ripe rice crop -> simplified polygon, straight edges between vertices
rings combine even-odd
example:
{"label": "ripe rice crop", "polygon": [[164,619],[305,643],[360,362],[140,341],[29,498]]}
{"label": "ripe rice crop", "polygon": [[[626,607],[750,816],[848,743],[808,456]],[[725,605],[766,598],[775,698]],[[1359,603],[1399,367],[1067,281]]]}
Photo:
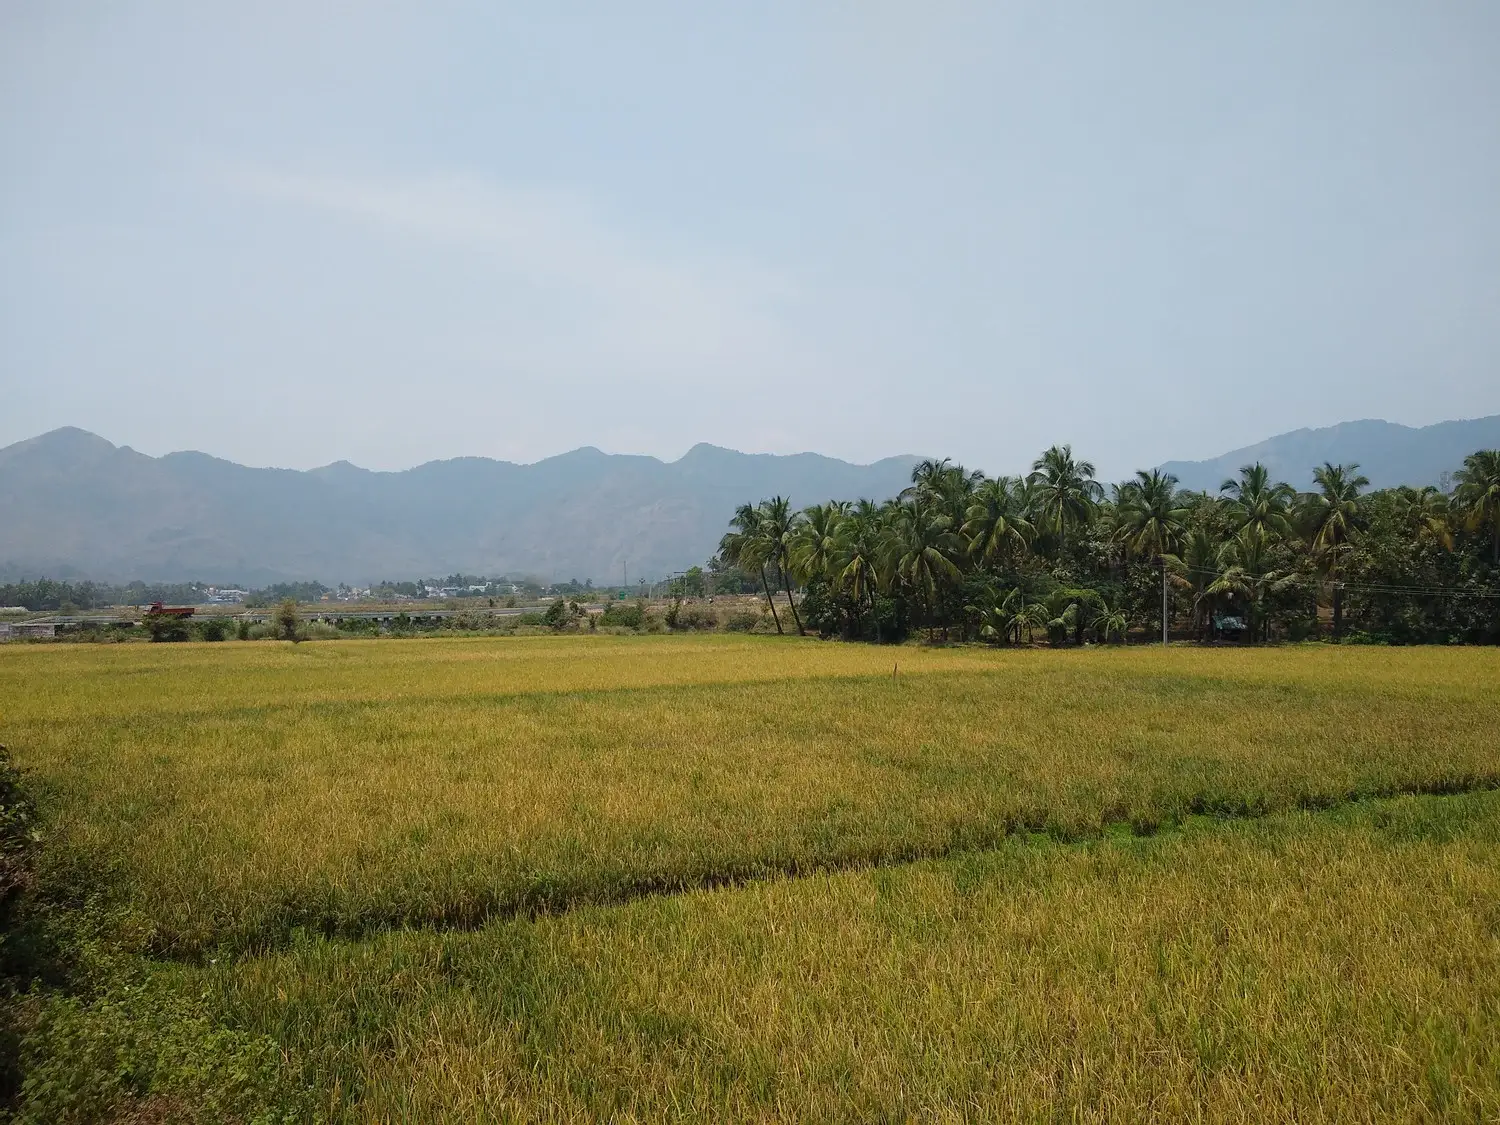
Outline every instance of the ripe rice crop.
{"label": "ripe rice crop", "polygon": [[460,933],[398,932],[356,942],[306,937],[283,951],[222,966],[171,969],[178,990],[205,997],[221,1021],[271,1039],[319,1093],[315,1104],[336,1121],[755,1121],[1491,1121],[1500,1116],[1500,793],[1442,798],[1406,798],[1228,824],[1201,819],[1153,839],[1109,837],[1074,846],[1016,840],[964,857],[648,899]]}
{"label": "ripe rice crop", "polygon": [[1500,652],[1339,648],[1014,651],[877,647],[715,636],[687,637],[359,641],[304,645],[44,646],[0,649],[0,737],[35,781],[47,820],[41,882],[84,881],[134,912],[133,943],[179,958],[276,947],[300,928],[355,937],[395,926],[474,927],[496,917],[769,875],[942,855],[1037,831],[1072,840],[1127,824],[1143,834],[1195,814],[1265,814],[1380,794],[1453,791],[1500,785]]}

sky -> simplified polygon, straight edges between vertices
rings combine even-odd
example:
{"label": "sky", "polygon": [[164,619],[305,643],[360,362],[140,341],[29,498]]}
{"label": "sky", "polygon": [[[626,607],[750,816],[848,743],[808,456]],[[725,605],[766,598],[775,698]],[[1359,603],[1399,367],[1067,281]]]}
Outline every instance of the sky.
{"label": "sky", "polygon": [[1109,479],[1164,460],[1206,458],[1287,430],[1373,416],[1412,425],[1500,412],[1500,5],[1491,0],[1284,0],[1255,4],[1048,2],[545,3],[82,3],[12,0],[0,6],[0,445],[72,424],[153,455],[189,447],[249,464],[305,468],[342,459],[384,470],[465,454],[528,462],[584,445],[674,459],[700,440],[756,453],[812,450],[864,463],[891,454],[947,455],[990,472],[1017,472],[1048,444],[1068,441]]}

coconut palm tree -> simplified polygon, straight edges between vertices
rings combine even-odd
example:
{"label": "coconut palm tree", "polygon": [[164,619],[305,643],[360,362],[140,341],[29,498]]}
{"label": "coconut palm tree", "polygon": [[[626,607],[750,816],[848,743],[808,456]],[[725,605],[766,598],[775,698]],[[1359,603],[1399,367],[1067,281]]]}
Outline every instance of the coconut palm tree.
{"label": "coconut palm tree", "polygon": [[790,554],[791,563],[800,580],[805,581],[814,577],[827,577],[832,575],[839,548],[839,529],[849,507],[846,502],[835,501],[820,505],[814,505],[803,510],[801,522],[796,530]]}
{"label": "coconut palm tree", "polygon": [[1336,638],[1342,635],[1342,589],[1340,581],[1343,560],[1354,543],[1362,526],[1360,492],[1370,484],[1368,478],[1357,474],[1358,464],[1336,465],[1326,462],[1313,472],[1318,491],[1306,494],[1301,499],[1299,515],[1313,555],[1333,585],[1333,631]]}
{"label": "coconut palm tree", "polygon": [[879,634],[875,624],[875,593],[882,583],[882,563],[886,553],[884,545],[885,532],[880,508],[868,500],[859,500],[840,522],[837,534],[837,553],[834,563],[835,585],[848,594],[856,606],[869,605],[873,633]]}
{"label": "coconut palm tree", "polygon": [[1112,607],[1105,603],[1101,603],[1098,614],[1091,625],[1100,641],[1107,643],[1111,636],[1118,636],[1122,644],[1128,643],[1128,618],[1122,606],[1118,604]]}
{"label": "coconut palm tree", "polygon": [[1462,469],[1454,475],[1458,485],[1454,495],[1455,506],[1463,513],[1464,525],[1469,531],[1480,532],[1489,527],[1492,543],[1492,560],[1500,565],[1500,450],[1481,450],[1467,456]]}
{"label": "coconut palm tree", "polygon": [[900,503],[894,510],[888,551],[896,577],[920,594],[930,623],[939,590],[961,579],[961,571],[954,561],[961,549],[961,542],[951,528],[949,519],[932,499],[920,494]]}
{"label": "coconut palm tree", "polygon": [[780,572],[786,598],[799,634],[803,635],[804,631],[790,587],[792,568],[791,554],[796,543],[800,524],[800,514],[793,512],[787,499],[778,495],[760,504],[762,530],[770,545],[770,557]]}
{"label": "coconut palm tree", "polygon": [[1033,640],[1035,628],[1045,628],[1049,615],[1044,604],[1034,601],[1028,603],[1023,589],[1016,587],[1008,591],[1001,601],[984,607],[965,607],[972,611],[977,611],[980,621],[979,635],[981,639],[998,643],[1020,643],[1022,632],[1025,632],[1028,643]]}
{"label": "coconut palm tree", "polygon": [[1070,444],[1048,448],[1033,464],[1033,470],[1028,479],[1034,489],[1035,517],[1039,527],[1055,537],[1060,548],[1065,545],[1071,531],[1088,525],[1103,494],[1102,486],[1094,479],[1095,469],[1091,462],[1074,460]]}
{"label": "coconut palm tree", "polygon": [[761,508],[747,503],[739,506],[730,522],[732,530],[720,538],[719,553],[726,565],[758,570],[763,589],[779,635],[783,632],[769,588],[765,567],[772,554],[772,545],[763,525]]}
{"label": "coconut palm tree", "polygon": [[1300,513],[1310,547],[1317,555],[1344,550],[1356,539],[1361,525],[1360,494],[1369,484],[1368,478],[1357,474],[1358,464],[1340,465],[1326,463],[1313,471],[1318,490],[1302,496]]}
{"label": "coconut palm tree", "polygon": [[1451,509],[1449,498],[1437,488],[1429,485],[1419,489],[1403,485],[1396,489],[1395,511],[1413,542],[1420,544],[1433,543],[1449,550],[1453,549],[1454,541],[1450,519]]}
{"label": "coconut palm tree", "polygon": [[1222,543],[1209,526],[1196,522],[1184,535],[1178,553],[1163,556],[1164,561],[1178,586],[1192,593],[1194,626],[1198,639],[1203,637],[1212,600],[1209,589],[1220,576],[1222,568],[1220,558]]}
{"label": "coconut palm tree", "polygon": [[1184,532],[1189,510],[1181,501],[1176,491],[1177,477],[1154,470],[1138,470],[1135,479],[1117,493],[1116,514],[1116,534],[1137,557],[1159,560],[1175,548]]}
{"label": "coconut palm tree", "polygon": [[1018,555],[1025,551],[1035,532],[1018,500],[1019,480],[1004,476],[979,482],[966,511],[961,531],[968,543],[967,554],[977,561],[989,562],[1009,554]]}
{"label": "coconut palm tree", "polygon": [[[1242,598],[1247,610],[1247,631],[1253,640],[1264,616],[1259,611],[1269,596],[1293,587],[1299,579],[1295,573],[1276,568],[1269,537],[1247,526],[1236,536],[1225,544],[1220,553],[1221,575],[1207,588],[1208,595],[1225,595]],[[1265,639],[1269,639],[1269,619],[1265,618]]]}
{"label": "coconut palm tree", "polygon": [[1290,486],[1281,482],[1272,482],[1265,466],[1258,462],[1241,468],[1239,480],[1227,479],[1220,487],[1220,492],[1225,495],[1234,520],[1236,531],[1248,530],[1285,539],[1294,535],[1290,515],[1296,493]]}

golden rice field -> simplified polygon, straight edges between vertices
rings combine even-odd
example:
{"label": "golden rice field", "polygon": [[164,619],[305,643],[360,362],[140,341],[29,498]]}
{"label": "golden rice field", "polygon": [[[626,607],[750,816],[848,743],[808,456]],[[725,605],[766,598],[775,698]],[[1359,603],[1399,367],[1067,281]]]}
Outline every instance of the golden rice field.
{"label": "golden rice field", "polygon": [[37,868],[49,926],[77,911],[76,962],[135,991],[38,1003],[26,1051],[40,1074],[98,1072],[97,1120],[133,1096],[207,1119],[254,1119],[257,1098],[295,1120],[1494,1120],[1500,1108],[1500,786],[1500,651],[1305,647],[1251,650],[892,648],[715,635],[0,648],[0,733],[42,804],[45,833]]}

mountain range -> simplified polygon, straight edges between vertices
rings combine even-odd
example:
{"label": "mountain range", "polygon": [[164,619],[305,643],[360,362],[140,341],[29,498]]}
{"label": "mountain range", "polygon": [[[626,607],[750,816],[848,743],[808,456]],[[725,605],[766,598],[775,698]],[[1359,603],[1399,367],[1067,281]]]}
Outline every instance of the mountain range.
{"label": "mountain range", "polygon": [[675,463],[584,448],[526,465],[473,457],[430,462],[402,472],[375,472],[342,462],[307,471],[245,467],[195,451],[153,458],[80,429],[64,428],[0,449],[0,579],[32,576],[211,581],[260,584],[287,579],[360,582],[462,573],[619,583],[627,568],[632,581],[700,564],[713,553],[737,504],[781,493],[800,506],[831,498],[891,497],[908,483],[915,457],[892,457],[863,467],[815,454],[751,455],[700,443]]}
{"label": "mountain range", "polygon": [[1464,456],[1479,449],[1500,448],[1500,414],[1476,419],[1449,421],[1418,428],[1377,420],[1359,420],[1317,429],[1298,429],[1205,461],[1168,462],[1160,468],[1177,476],[1181,487],[1213,492],[1227,479],[1236,476],[1241,466],[1262,461],[1275,479],[1284,480],[1302,491],[1313,487],[1312,469],[1324,463],[1358,464],[1374,489],[1406,485],[1441,485],[1444,475],[1460,469]]}
{"label": "mountain range", "polygon": [[[907,484],[917,457],[900,455],[862,466],[811,453],[783,456],[741,453],[700,443],[675,463],[584,448],[526,465],[473,457],[431,462],[401,472],[374,472],[341,462],[308,471],[250,468],[194,451],[153,458],[77,428],[64,428],[0,449],[0,580],[39,576],[258,584],[291,579],[358,582],[464,573],[620,582],[623,576],[654,577],[701,562],[712,554],[736,504],[780,493],[799,506],[830,499],[889,498]],[[1374,486],[1436,483],[1474,449],[1500,447],[1500,415],[1415,429],[1374,420],[1289,433],[1208,461],[1166,463],[1184,486],[1213,491],[1242,465],[1258,459],[1298,488],[1310,487],[1312,468],[1326,460],[1359,463]]]}

